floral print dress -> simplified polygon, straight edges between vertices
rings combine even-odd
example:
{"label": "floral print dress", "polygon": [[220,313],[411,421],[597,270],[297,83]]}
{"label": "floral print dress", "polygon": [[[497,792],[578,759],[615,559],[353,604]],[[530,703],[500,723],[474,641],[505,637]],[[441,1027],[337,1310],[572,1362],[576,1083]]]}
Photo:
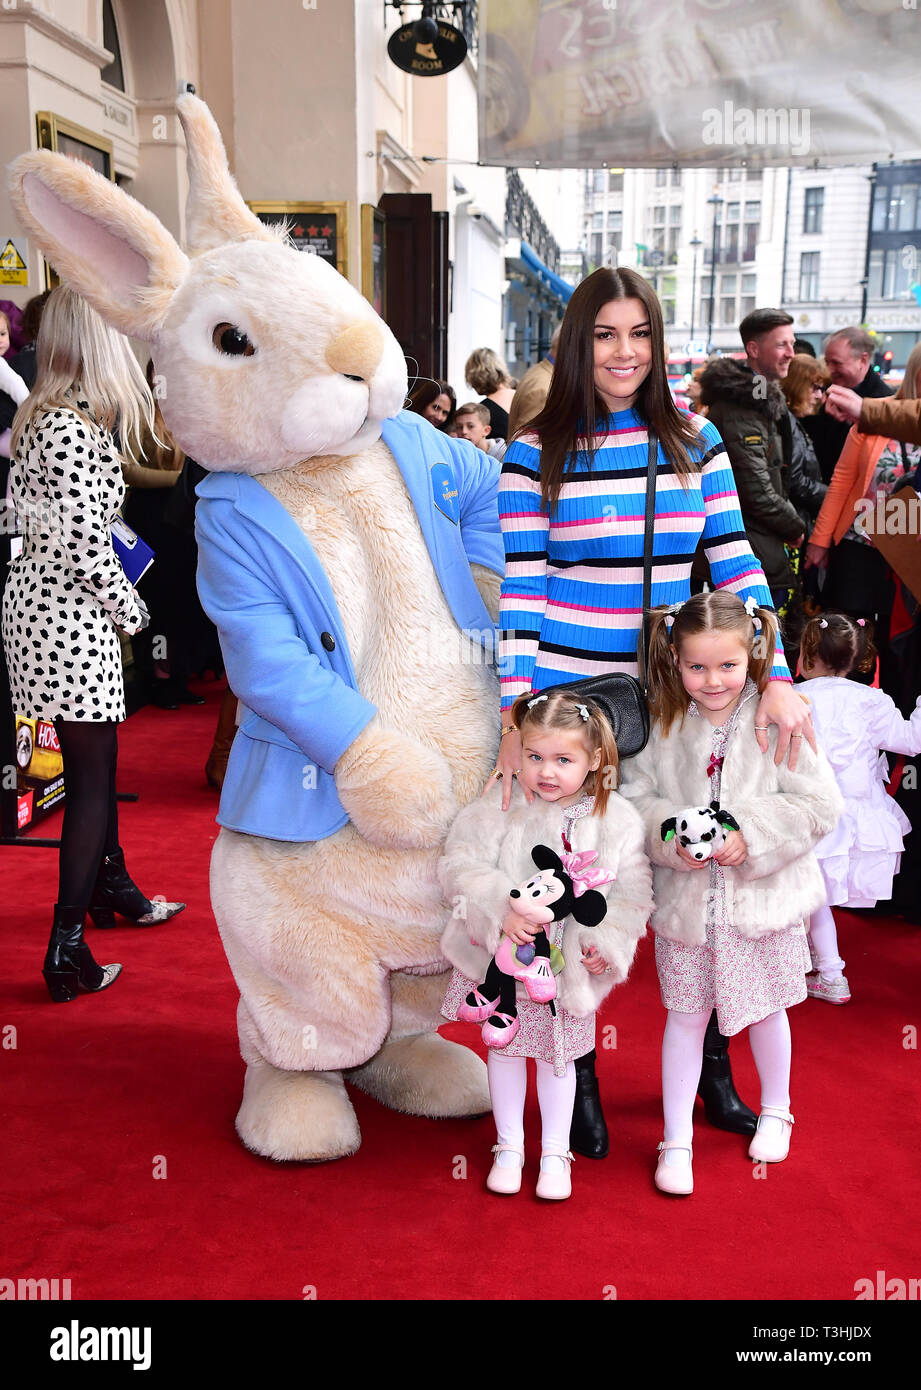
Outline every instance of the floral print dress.
{"label": "floral print dress", "polygon": [[[655,951],[662,1001],[666,1009],[688,1014],[716,1008],[719,1031],[730,1037],[779,1010],[806,1000],[805,975],[811,968],[805,923],[798,921],[786,929],[753,939],[743,937],[728,920],[723,867],[711,859],[705,944],[692,946],[655,936]],[[708,771],[711,799],[719,800],[723,759],[743,701],[739,702],[727,724],[714,728]],[[701,717],[694,700],[689,707],[689,717]]]}

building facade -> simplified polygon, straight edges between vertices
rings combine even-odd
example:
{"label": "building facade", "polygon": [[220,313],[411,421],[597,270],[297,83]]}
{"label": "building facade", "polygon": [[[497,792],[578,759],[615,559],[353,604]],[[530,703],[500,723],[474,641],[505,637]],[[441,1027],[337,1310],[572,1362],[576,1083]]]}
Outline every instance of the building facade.
{"label": "building facade", "polygon": [[[327,256],[379,306],[406,351],[412,375],[447,377],[464,397],[463,364],[472,347],[489,346],[502,353],[507,338],[507,171],[479,166],[477,141],[476,4],[470,4],[462,20],[470,48],[461,66],[439,77],[410,76],[391,61],[386,46],[402,17],[376,0],[49,0],[17,0],[0,8],[0,162],[42,143],[88,161],[150,207],[181,241],[186,183],[184,144],[174,109],[175,95],[191,86],[208,102],[223,134],[230,164],[243,196],[266,216],[288,216],[305,246]],[[18,227],[4,187],[0,187],[0,229],[24,264],[0,289],[0,295],[21,304],[46,286],[46,266]],[[540,312],[531,323],[535,351],[546,332]],[[448,4],[441,17],[451,22],[455,14]]]}
{"label": "building facade", "polygon": [[864,322],[878,335],[881,351],[892,351],[894,367],[902,367],[921,329],[921,162],[873,167],[821,169],[603,169],[584,172],[581,250],[590,269],[602,264],[635,266],[653,283],[661,300],[672,358],[740,350],[737,325],[756,306],[781,305],[794,316],[795,331],[820,351],[824,337],[842,326]]}

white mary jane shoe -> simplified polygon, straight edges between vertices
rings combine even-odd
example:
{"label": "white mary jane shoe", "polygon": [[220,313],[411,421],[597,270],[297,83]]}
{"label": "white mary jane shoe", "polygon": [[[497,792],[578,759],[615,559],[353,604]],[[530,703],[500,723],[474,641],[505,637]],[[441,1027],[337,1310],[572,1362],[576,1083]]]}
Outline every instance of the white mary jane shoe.
{"label": "white mary jane shoe", "polygon": [[[788,1156],[794,1116],[785,1109],[765,1106],[761,1109],[755,1134],[749,1147],[748,1154],[753,1161],[774,1163],[784,1161]],[[766,1117],[775,1119],[779,1122],[779,1133],[773,1133],[778,1127],[772,1124],[767,1133],[762,1130],[762,1122]]]}
{"label": "white mary jane shoe", "polygon": [[[693,1157],[691,1144],[678,1141],[663,1141],[658,1144],[659,1157],[654,1177],[655,1185],[657,1189],[670,1195],[691,1195],[693,1191],[693,1174],[692,1161]],[[671,1150],[682,1150],[688,1154],[687,1165],[669,1165],[666,1160],[666,1153]]]}
{"label": "white mary jane shoe", "polygon": [[[564,1200],[569,1198],[572,1192],[571,1175],[571,1166],[574,1161],[573,1153],[569,1151],[564,1153],[552,1152],[542,1153],[540,1171],[536,1187],[536,1197],[548,1200]],[[545,1164],[548,1159],[553,1160],[545,1170]]]}
{"label": "white mary jane shoe", "polygon": [[[522,1148],[511,1145],[495,1144],[491,1152],[496,1156],[486,1180],[486,1187],[495,1194],[512,1195],[520,1191],[524,1161],[524,1152]],[[501,1165],[497,1162],[499,1155],[504,1152],[513,1153],[519,1156],[520,1161],[517,1166],[513,1164]]]}

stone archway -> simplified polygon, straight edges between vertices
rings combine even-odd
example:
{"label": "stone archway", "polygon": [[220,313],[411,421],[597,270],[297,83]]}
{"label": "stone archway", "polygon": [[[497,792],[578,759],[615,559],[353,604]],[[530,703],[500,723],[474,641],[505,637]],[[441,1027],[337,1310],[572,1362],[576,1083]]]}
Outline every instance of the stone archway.
{"label": "stone archway", "polygon": [[181,82],[196,82],[198,69],[197,34],[198,0],[146,0],[142,6],[127,0],[111,0],[119,36],[127,96],[133,108],[135,124],[136,158],[130,182],[130,192],[158,216],[176,237],[180,235],[185,194],[184,147],[175,112],[175,101]]}

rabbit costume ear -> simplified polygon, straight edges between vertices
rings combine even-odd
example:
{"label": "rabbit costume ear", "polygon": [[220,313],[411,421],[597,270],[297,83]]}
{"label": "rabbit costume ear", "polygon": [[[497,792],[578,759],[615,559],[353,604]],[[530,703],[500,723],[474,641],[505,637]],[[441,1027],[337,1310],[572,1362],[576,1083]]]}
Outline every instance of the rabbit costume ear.
{"label": "rabbit costume ear", "polygon": [[225,150],[218,127],[205,103],[190,93],[178,98],[176,107],[186,139],[189,195],[186,207],[186,244],[193,255],[234,240],[253,238],[274,242],[278,239],[247,206],[230,174]]}
{"label": "rabbit costume ear", "polygon": [[21,156],[10,165],[9,191],[20,222],[61,276],[99,312],[104,319],[126,334],[149,340],[155,337],[174,292],[188,274],[189,262],[167,230],[155,216],[104,176],[63,155],[40,151]]}

